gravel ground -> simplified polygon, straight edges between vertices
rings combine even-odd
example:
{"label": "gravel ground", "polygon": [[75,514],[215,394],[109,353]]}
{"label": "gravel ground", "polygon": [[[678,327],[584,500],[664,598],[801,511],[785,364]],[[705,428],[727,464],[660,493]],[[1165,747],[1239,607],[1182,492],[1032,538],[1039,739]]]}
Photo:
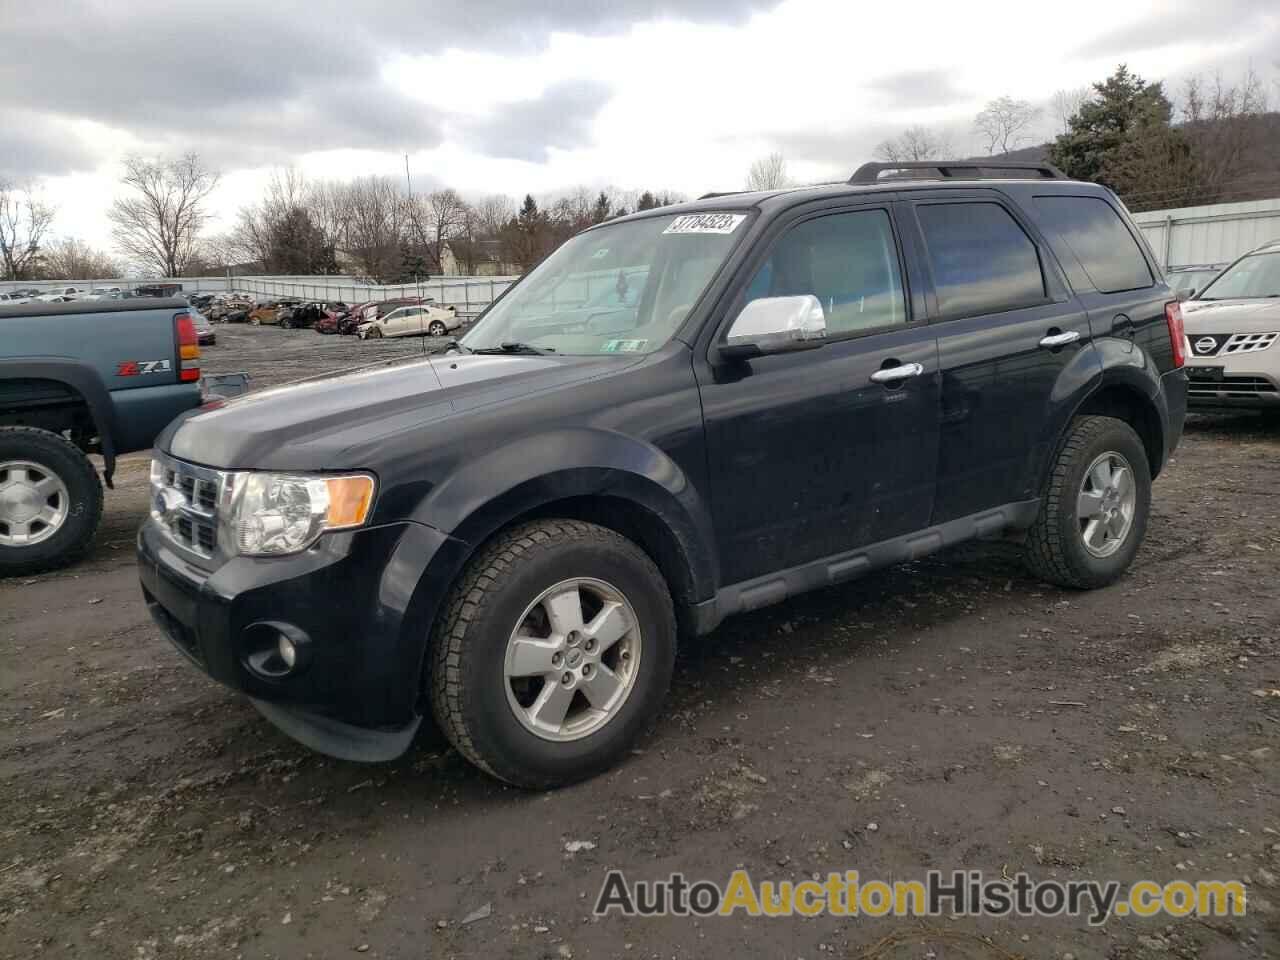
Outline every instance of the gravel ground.
{"label": "gravel ground", "polygon": [[[969,546],[726,622],[715,634],[682,650],[667,708],[627,763],[594,781],[548,795],[508,790],[476,772],[429,733],[397,763],[364,767],[318,757],[276,733],[244,700],[199,675],[156,633],[139,599],[130,539],[146,508],[146,458],[124,461],[93,554],[64,572],[0,583],[0,957],[502,957],[1055,958],[1274,957],[1280,955],[1280,727],[1280,561],[1280,429],[1243,416],[1193,419],[1175,460],[1158,482],[1148,538],[1130,575],[1108,590],[1072,594],[1028,580],[1005,546]],[[1247,879],[1250,915],[1238,920],[1114,920],[1096,930],[1079,920],[591,919],[591,906],[608,868],[621,866],[634,881],[681,872],[722,881],[738,865],[777,881],[858,868],[864,878],[912,879],[932,867],[1063,878]],[[221,343],[205,352],[209,372],[250,371],[258,388],[374,357],[421,351],[423,340],[364,343],[300,331],[218,327]]]}

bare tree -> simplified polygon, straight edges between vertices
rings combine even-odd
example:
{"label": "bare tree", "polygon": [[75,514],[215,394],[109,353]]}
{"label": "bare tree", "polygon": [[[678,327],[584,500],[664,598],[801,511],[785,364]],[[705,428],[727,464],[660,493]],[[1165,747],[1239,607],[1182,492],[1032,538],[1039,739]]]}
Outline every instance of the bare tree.
{"label": "bare tree", "polygon": [[1181,128],[1186,135],[1196,158],[1202,193],[1197,202],[1212,203],[1219,199],[1227,187],[1253,166],[1274,164],[1274,157],[1258,157],[1264,136],[1262,119],[1268,107],[1266,86],[1250,66],[1238,83],[1229,84],[1218,73],[1208,79],[1192,75],[1184,84],[1181,110],[1183,123]]}
{"label": "bare tree", "polygon": [[365,276],[382,281],[398,275],[401,257],[401,244],[406,232],[408,202],[396,177],[367,177],[355,180],[343,187],[348,215],[347,227],[348,243],[347,250]]}
{"label": "bare tree", "polygon": [[408,208],[409,226],[415,240],[425,248],[436,272],[442,274],[444,270],[444,247],[446,242],[457,234],[465,224],[468,207],[455,190],[449,188],[435,191],[424,197],[414,197]]}
{"label": "bare tree", "polygon": [[745,183],[745,190],[752,191],[776,190],[788,187],[791,183],[788,173],[784,156],[780,153],[774,152],[758,159],[751,165]]}
{"label": "bare tree", "polygon": [[48,244],[42,253],[39,272],[42,279],[60,280],[101,279],[120,277],[122,273],[118,265],[106,254],[91,247],[86,243],[76,238],[66,238]]}
{"label": "bare tree", "polygon": [[881,142],[875,149],[875,156],[882,161],[891,162],[907,162],[946,158],[953,150],[951,142],[945,132],[935,130],[922,126],[912,126],[898,136]]}
{"label": "bare tree", "polygon": [[507,226],[516,214],[516,206],[511,197],[501,194],[494,194],[483,198],[475,204],[474,209],[479,237],[486,239],[492,239],[498,236],[503,227]]}
{"label": "bare tree", "polygon": [[986,140],[988,156],[1006,153],[1017,148],[1020,143],[1027,140],[1041,113],[1040,109],[1028,101],[1003,96],[987,103],[984,109],[975,117],[975,130]]}
{"label": "bare tree", "polygon": [[131,194],[116,199],[107,215],[113,225],[113,238],[116,245],[128,259],[144,269],[167,277],[180,276],[197,251],[200,231],[206,222],[205,202],[218,183],[218,174],[205,167],[196,153],[190,153],[173,160],[152,161],[136,155],[126,157],[123,183],[131,190]]}
{"label": "bare tree", "polygon": [[0,179],[0,256],[3,260],[5,278],[12,280],[25,279],[37,268],[41,254],[41,243],[54,217],[54,209],[40,200],[32,187],[20,187]]}
{"label": "bare tree", "polygon": [[1093,90],[1088,85],[1079,87],[1059,89],[1050,97],[1050,107],[1056,127],[1056,134],[1063,134],[1068,131],[1070,120],[1090,98]]}

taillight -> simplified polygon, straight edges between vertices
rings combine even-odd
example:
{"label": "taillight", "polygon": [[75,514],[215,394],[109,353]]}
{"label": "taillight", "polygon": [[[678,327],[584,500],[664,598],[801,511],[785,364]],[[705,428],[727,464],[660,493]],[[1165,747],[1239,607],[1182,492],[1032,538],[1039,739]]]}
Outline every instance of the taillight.
{"label": "taillight", "polygon": [[1177,300],[1165,304],[1165,313],[1172,350],[1173,364],[1175,369],[1184,366],[1186,361],[1186,338],[1183,318],[1180,304]]}
{"label": "taillight", "polygon": [[192,316],[184,313],[175,315],[174,329],[180,363],[179,380],[183,382],[194,382],[200,380],[200,374],[198,337]]}

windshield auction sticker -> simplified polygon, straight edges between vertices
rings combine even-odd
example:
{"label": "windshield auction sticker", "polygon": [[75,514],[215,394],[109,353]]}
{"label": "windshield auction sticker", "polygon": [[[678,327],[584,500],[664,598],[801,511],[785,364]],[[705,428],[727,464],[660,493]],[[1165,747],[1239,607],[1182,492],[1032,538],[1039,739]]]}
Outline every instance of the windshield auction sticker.
{"label": "windshield auction sticker", "polygon": [[683,215],[676,217],[663,232],[667,234],[731,234],[746,218],[746,214],[716,213]]}

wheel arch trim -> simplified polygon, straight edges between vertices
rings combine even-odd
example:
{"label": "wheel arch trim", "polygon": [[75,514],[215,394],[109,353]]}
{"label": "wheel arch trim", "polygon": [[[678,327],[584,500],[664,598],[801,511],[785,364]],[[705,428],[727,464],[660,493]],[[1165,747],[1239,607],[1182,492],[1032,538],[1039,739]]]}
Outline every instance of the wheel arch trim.
{"label": "wheel arch trim", "polygon": [[83,399],[99,436],[104,465],[104,480],[110,488],[116,459],[115,438],[115,411],[109,393],[98,374],[93,368],[78,360],[60,357],[26,357],[0,359],[0,380],[46,380],[60,383],[72,389]]}

